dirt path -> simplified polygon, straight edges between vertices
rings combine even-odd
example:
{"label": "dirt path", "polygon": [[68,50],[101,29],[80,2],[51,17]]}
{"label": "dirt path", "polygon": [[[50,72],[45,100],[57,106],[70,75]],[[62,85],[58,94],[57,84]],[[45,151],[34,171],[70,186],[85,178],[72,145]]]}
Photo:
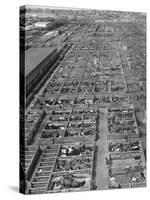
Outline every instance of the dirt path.
{"label": "dirt path", "polygon": [[99,119],[99,130],[98,135],[99,133],[99,138],[96,143],[98,148],[97,157],[96,175],[96,181],[97,189],[100,190],[108,189],[108,169],[106,164],[107,150],[107,131],[108,133],[107,124],[107,109],[101,109],[101,112],[102,110],[104,114],[102,118]]}
{"label": "dirt path", "polygon": [[42,134],[42,131],[45,126],[47,119],[47,117],[45,117],[45,118],[42,122],[39,128],[38,129],[38,130],[34,136],[32,145],[37,145],[39,142],[39,140]]}

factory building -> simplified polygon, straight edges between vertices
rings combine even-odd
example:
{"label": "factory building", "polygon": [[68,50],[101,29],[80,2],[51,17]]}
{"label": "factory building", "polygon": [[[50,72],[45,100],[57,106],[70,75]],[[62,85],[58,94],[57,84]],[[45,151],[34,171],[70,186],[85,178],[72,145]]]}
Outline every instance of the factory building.
{"label": "factory building", "polygon": [[52,23],[46,22],[37,22],[34,24],[34,28],[43,29],[50,28],[52,25]]}
{"label": "factory building", "polygon": [[33,89],[34,91],[41,81],[51,68],[58,56],[56,48],[31,48],[25,52],[25,73],[26,87],[25,85],[26,91],[26,100],[33,97],[30,97],[34,95]]}

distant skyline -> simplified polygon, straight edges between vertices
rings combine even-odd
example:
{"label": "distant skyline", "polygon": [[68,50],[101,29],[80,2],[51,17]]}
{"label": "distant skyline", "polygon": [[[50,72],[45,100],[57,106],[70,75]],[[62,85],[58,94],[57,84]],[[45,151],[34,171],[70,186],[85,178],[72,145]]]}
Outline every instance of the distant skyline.
{"label": "distant skyline", "polygon": [[57,9],[68,10],[72,9],[70,10],[95,10],[97,9],[84,8],[80,8],[66,7],[53,6],[49,6],[37,5],[24,5],[28,8],[32,8],[39,9],[37,8],[48,9]]}
{"label": "distant skyline", "polygon": [[25,6],[27,8],[36,9],[40,8],[43,9],[47,9],[56,10],[56,9],[60,10],[58,9],[63,10],[76,10],[80,11],[80,10],[82,11],[83,10],[87,11],[85,10],[91,11],[89,10],[94,11],[109,12],[119,12],[134,13],[139,13],[146,16],[146,12],[142,12],[138,11],[140,12],[133,11],[129,11],[113,10],[106,10],[98,8],[99,9],[87,8],[80,8],[68,7],[52,6],[36,5],[29,5],[27,4],[19,7],[21,8]]}

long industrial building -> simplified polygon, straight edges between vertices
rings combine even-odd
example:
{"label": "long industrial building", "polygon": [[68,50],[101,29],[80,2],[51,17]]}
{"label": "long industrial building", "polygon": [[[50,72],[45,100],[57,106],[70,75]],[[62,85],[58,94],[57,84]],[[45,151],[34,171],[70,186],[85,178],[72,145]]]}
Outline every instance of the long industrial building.
{"label": "long industrial building", "polygon": [[33,91],[38,85],[42,79],[49,71],[52,67],[54,63],[58,57],[57,53],[57,49],[53,48],[29,48],[25,53],[25,66],[26,88],[26,98],[28,98],[31,94],[32,96]]}

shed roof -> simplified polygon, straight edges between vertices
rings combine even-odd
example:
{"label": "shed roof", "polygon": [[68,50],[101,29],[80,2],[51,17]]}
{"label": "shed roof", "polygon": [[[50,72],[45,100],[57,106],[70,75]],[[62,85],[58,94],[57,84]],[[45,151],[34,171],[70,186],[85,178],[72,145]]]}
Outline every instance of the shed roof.
{"label": "shed roof", "polygon": [[25,52],[25,76],[26,76],[33,70],[47,57],[57,48],[31,48],[26,51]]}

